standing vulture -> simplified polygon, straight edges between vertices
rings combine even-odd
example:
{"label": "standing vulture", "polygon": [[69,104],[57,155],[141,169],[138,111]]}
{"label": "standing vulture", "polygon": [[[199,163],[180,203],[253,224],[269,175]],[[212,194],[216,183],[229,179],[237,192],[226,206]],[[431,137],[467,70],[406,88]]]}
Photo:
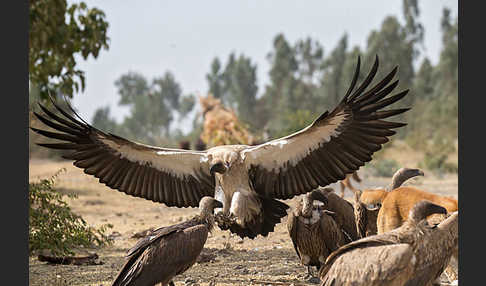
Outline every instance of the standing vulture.
{"label": "standing vulture", "polygon": [[[342,231],[342,226],[337,224],[334,217],[335,213],[326,209],[328,200],[324,192],[317,189],[304,195],[295,208],[289,215],[287,222],[287,228],[295,250],[302,264],[307,266],[308,274],[312,278],[311,267],[315,266],[318,270],[325,261],[329,254],[343,245],[352,240]],[[314,199],[325,204],[321,205],[314,204]]]}
{"label": "standing vulture", "polygon": [[196,261],[207,239],[208,234],[213,228],[214,222],[213,209],[223,207],[220,202],[211,197],[203,197],[200,201],[200,214],[189,220],[172,226],[158,228],[145,237],[139,240],[128,252],[126,261],[112,285],[119,286],[154,285],[161,282],[163,286],[168,284],[173,286],[172,278],[184,272],[192,266]]}
{"label": "standing vulture", "polygon": [[[435,213],[447,213],[446,209],[440,206],[424,200],[416,204],[410,212],[408,219],[402,226],[389,232],[378,235],[369,236],[347,244],[330,254],[320,270],[321,286],[339,285],[343,286],[358,285],[381,286],[400,286],[405,285],[412,286],[431,285],[424,283],[426,272],[436,278],[443,272],[438,270],[437,259],[447,257],[442,251],[449,251],[448,249],[440,250],[439,245],[444,246],[448,243],[438,242],[438,246],[433,246],[433,234],[436,230],[436,226],[430,226],[425,217]],[[428,250],[424,245],[430,248]]]}
{"label": "standing vulture", "polygon": [[390,122],[383,119],[405,112],[410,108],[386,110],[382,109],[400,100],[407,94],[409,90],[387,97],[398,84],[398,80],[391,82],[397,71],[398,66],[372,87],[368,88],[379,68],[377,56],[370,72],[360,85],[355,89],[360,68],[360,58],[348,91],[332,112],[326,111],[307,127],[293,134],[258,145],[227,145],[217,146],[204,151],[196,151],[155,147],[133,142],[113,134],[96,129],[82,119],[69,107],[78,119],[61,109],[58,105],[53,104],[66,118],[57,115],[40,105],[47,117],[35,113],[39,120],[62,133],[53,132],[31,128],[35,132],[50,138],[59,139],[63,143],[46,143],[38,145],[50,148],[74,151],[63,158],[74,160],[74,165],[83,169],[85,173],[95,176],[102,183],[127,194],[178,207],[196,207],[203,196],[212,196],[220,199],[224,206],[221,218],[217,224],[224,229],[228,228],[242,237],[254,238],[259,234],[267,236],[286,213],[288,206],[276,199],[289,199],[296,196],[344,179],[346,174],[352,173],[372,159],[372,154],[380,149],[396,131],[391,129],[402,127],[405,123]]}

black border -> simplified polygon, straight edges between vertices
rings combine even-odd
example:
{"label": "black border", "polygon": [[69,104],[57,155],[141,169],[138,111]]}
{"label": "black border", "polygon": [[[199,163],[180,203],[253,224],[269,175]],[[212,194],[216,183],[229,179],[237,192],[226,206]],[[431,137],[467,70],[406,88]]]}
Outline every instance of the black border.
{"label": "black border", "polygon": [[3,73],[1,79],[2,94],[3,100],[1,104],[0,120],[3,132],[0,137],[2,144],[1,154],[2,172],[1,199],[2,203],[0,208],[2,248],[2,273],[1,284],[20,285],[29,285],[28,253],[28,122],[28,30],[29,20],[28,15],[29,1],[12,1],[2,7],[4,12],[1,18],[2,34],[2,67]]}
{"label": "black border", "polygon": [[482,229],[485,215],[484,196],[486,189],[483,185],[484,172],[479,165],[484,157],[484,151],[481,155],[475,152],[484,149],[484,140],[481,136],[485,129],[483,123],[484,105],[479,102],[486,96],[483,91],[485,80],[484,72],[480,70],[485,49],[483,42],[484,28],[484,15],[478,1],[458,1],[459,31],[459,66],[458,87],[459,93],[458,97],[459,111],[458,119],[459,161],[459,178],[458,193],[460,214],[459,219],[459,285],[479,285],[484,284],[483,271],[484,237]]}

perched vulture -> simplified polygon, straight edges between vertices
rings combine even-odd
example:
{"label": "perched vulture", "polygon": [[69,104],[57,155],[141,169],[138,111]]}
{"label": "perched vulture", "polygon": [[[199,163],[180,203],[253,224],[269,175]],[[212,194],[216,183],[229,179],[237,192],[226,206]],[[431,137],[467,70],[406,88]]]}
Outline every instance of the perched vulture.
{"label": "perched vulture", "polygon": [[155,147],[133,142],[110,133],[106,133],[93,127],[82,119],[69,107],[78,119],[61,109],[58,105],[53,104],[66,118],[57,115],[41,105],[47,117],[35,113],[39,120],[61,133],[30,128],[36,132],[47,137],[65,141],[61,143],[38,144],[44,147],[74,151],[63,158],[74,160],[74,165],[83,168],[84,172],[98,178],[101,183],[130,195],[164,203],[168,206],[187,207],[196,207],[203,196],[214,196],[223,202],[222,215],[216,217],[219,228],[228,229],[242,237],[254,238],[259,234],[267,236],[287,213],[288,206],[276,199],[288,199],[341,180],[349,173],[353,173],[371,159],[373,153],[379,150],[389,137],[396,133],[393,129],[401,127],[406,123],[389,122],[383,119],[405,112],[410,108],[386,110],[382,109],[400,100],[407,94],[409,90],[387,97],[398,84],[398,80],[391,82],[397,71],[398,66],[372,87],[368,88],[379,68],[377,56],[370,72],[360,85],[355,89],[360,67],[359,57],[356,70],[349,88],[341,101],[331,112],[326,111],[307,127],[293,134],[258,145],[229,145],[217,146],[204,151],[196,151]]}
{"label": "perched vulture", "polygon": [[208,234],[213,228],[214,222],[213,209],[223,207],[220,202],[211,197],[203,197],[200,201],[200,214],[189,220],[172,226],[158,228],[145,237],[139,240],[128,252],[126,257],[126,261],[112,285],[117,286],[154,285],[161,282],[163,286],[168,285],[175,286],[171,278],[182,273],[194,265],[207,239]]}
{"label": "perched vulture", "polygon": [[[289,215],[287,222],[287,228],[297,255],[300,259],[302,264],[307,266],[308,275],[312,277],[311,268],[314,265],[318,270],[329,254],[343,245],[351,241],[343,231],[341,226],[337,224],[334,217],[335,213],[326,209],[326,205],[328,202],[326,195],[318,189],[304,195],[295,208]],[[314,204],[314,201],[321,201],[324,205]]]}
{"label": "perched vulture", "polygon": [[[381,207],[381,203],[372,202],[366,201],[370,198],[361,198],[363,191],[356,189],[354,192],[354,210],[358,235],[361,238],[378,233],[377,220]],[[416,176],[424,176],[424,172],[418,169],[405,168],[398,169],[393,176],[391,184],[386,189],[390,191],[399,187],[407,180]],[[367,190],[367,192],[373,192],[373,190]]]}
{"label": "perched vulture", "polygon": [[335,221],[342,229],[346,237],[348,237],[353,241],[358,239],[357,229],[355,224],[355,220],[353,206],[350,202],[336,194],[332,188],[328,187],[318,187],[319,191],[325,195],[327,199],[326,210],[332,212]]}
{"label": "perched vulture", "polygon": [[[425,217],[435,213],[447,213],[446,209],[440,206],[424,200],[417,203],[410,212],[408,219],[401,227],[383,234],[369,236],[347,244],[330,254],[319,272],[322,286],[338,285],[342,286],[357,285],[382,286],[398,286],[407,285],[411,286],[430,285],[424,282],[425,272],[437,278],[441,273],[436,266],[437,258],[442,258],[446,256],[442,251],[448,252],[448,249],[441,250],[433,244],[434,233],[437,229],[436,225],[429,225]],[[447,243],[436,242],[445,247]],[[423,246],[430,247],[430,250]]]}

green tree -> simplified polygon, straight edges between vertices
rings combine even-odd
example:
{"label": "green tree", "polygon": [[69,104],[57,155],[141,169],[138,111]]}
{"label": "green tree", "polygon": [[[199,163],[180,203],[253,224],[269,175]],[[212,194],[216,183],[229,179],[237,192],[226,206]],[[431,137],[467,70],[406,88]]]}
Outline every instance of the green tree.
{"label": "green tree", "polygon": [[298,40],[294,47],[295,55],[298,65],[295,77],[296,81],[295,87],[291,94],[293,105],[291,109],[294,111],[298,110],[307,111],[311,114],[314,115],[319,112],[322,106],[324,98],[319,91],[319,82],[322,72],[324,49],[318,41],[315,41],[308,37],[304,40]]}
{"label": "green tree", "polygon": [[414,84],[413,88],[414,92],[418,97],[423,98],[429,98],[433,95],[434,91],[435,80],[434,75],[434,67],[428,58],[424,58],[416,75],[414,79]]}
{"label": "green tree", "polygon": [[424,28],[422,24],[418,21],[419,15],[420,17],[420,12],[418,4],[418,0],[403,0],[402,9],[403,7],[403,13],[405,20],[405,28],[407,32],[407,40],[412,43],[413,43],[414,47],[414,57],[417,57],[419,54],[416,44],[421,44],[423,47],[424,32]]}
{"label": "green tree", "polygon": [[42,100],[46,99],[49,93],[56,94],[58,91],[70,97],[76,92],[85,90],[85,76],[83,71],[78,69],[76,65],[76,56],[81,56],[86,59],[91,55],[96,59],[101,49],[108,49],[109,39],[107,35],[108,24],[105,20],[104,12],[96,8],[88,8],[84,2],[68,5],[66,0],[31,0],[29,6],[29,81],[39,89],[39,95]]}
{"label": "green tree", "polygon": [[225,69],[225,81],[224,90],[227,95],[225,97],[228,105],[236,110],[238,117],[244,122],[254,127],[256,125],[255,116],[256,95],[258,90],[256,73],[257,69],[256,65],[251,63],[251,59],[241,54],[236,60],[233,55],[230,58]]}
{"label": "green tree", "polygon": [[287,112],[282,112],[290,109],[293,105],[291,96],[296,85],[295,74],[298,69],[298,63],[295,57],[295,49],[288,43],[283,34],[279,34],[274,38],[273,45],[273,50],[267,56],[272,65],[269,73],[270,77],[270,84],[266,86],[265,91],[260,101],[265,104],[263,110],[258,114],[264,114],[259,116],[259,120],[266,119],[269,121],[261,121],[263,126],[265,124],[270,136],[275,137],[283,128],[283,122],[282,117]]}
{"label": "green tree", "polygon": [[[397,92],[412,87],[413,81],[415,74],[413,63],[416,56],[414,49],[415,42],[408,40],[408,34],[407,29],[400,25],[396,17],[388,15],[382,23],[380,30],[373,30],[368,37],[367,42],[366,56],[363,62],[363,70],[366,74],[370,69],[376,55],[378,55],[380,66],[377,74],[374,80],[382,78],[392,70],[397,64],[399,67],[396,77],[400,80],[396,90]],[[416,95],[412,92],[397,103],[396,108],[404,107],[408,107],[412,106]],[[406,129],[404,128],[397,130],[401,137],[406,133]],[[403,119],[404,114],[397,116],[398,120]]]}
{"label": "green tree", "polygon": [[345,63],[347,56],[348,37],[345,33],[339,41],[337,45],[331,52],[328,58],[326,58],[323,64],[324,72],[322,79],[322,91],[326,98],[326,102],[328,106],[335,106],[340,100],[346,91],[347,89],[346,84],[343,79],[344,75],[344,71]]}
{"label": "green tree", "polygon": [[105,132],[117,133],[118,127],[116,121],[111,117],[110,116],[110,108],[111,107],[107,106],[105,107],[101,107],[96,110],[91,121],[93,126]]}
{"label": "green tree", "polygon": [[223,92],[224,79],[223,78],[223,72],[221,69],[221,65],[220,61],[217,57],[215,58],[214,58],[211,64],[211,68],[210,73],[206,74],[206,78],[208,82],[209,88],[209,92],[216,98],[222,98]]}
{"label": "green tree", "polygon": [[195,100],[193,95],[182,95],[182,90],[179,84],[170,72],[165,72],[163,76],[154,78],[151,83],[142,75],[134,72],[130,72],[121,76],[115,83],[120,96],[119,105],[130,106],[130,114],[124,120],[119,129],[120,134],[150,144],[158,144],[167,143],[170,138],[170,125],[176,116],[183,118],[194,108]]}

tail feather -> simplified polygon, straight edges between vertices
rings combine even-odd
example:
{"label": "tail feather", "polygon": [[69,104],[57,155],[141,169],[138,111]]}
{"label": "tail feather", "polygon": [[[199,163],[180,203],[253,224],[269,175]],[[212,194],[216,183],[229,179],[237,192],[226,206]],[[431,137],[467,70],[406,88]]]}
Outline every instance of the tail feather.
{"label": "tail feather", "polygon": [[280,201],[273,199],[262,197],[260,197],[262,204],[262,211],[259,217],[250,223],[247,223],[245,227],[237,224],[232,224],[229,228],[231,232],[235,233],[242,238],[247,237],[253,239],[259,235],[266,237],[269,233],[274,231],[275,225],[281,221],[281,219],[287,215],[287,209],[289,209],[288,205]]}

